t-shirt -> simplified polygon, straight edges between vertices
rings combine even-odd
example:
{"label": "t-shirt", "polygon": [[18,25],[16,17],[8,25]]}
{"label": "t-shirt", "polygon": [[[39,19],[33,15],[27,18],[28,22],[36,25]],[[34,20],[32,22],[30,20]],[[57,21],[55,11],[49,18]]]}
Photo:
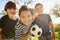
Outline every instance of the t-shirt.
{"label": "t-shirt", "polygon": [[28,34],[27,33],[29,30],[31,26],[31,24],[27,26],[23,24],[23,23],[18,20],[18,21],[15,27],[15,40],[22,40],[22,38],[27,37],[29,36],[27,36]]}
{"label": "t-shirt", "polygon": [[2,35],[3,39],[8,38],[6,39],[14,37],[14,35],[15,31],[14,33],[15,27],[17,20],[13,20],[9,19],[8,15],[3,16],[0,20],[0,28],[4,29],[2,31]]}
{"label": "t-shirt", "polygon": [[50,16],[47,14],[40,14],[42,15],[38,15],[35,20],[34,22],[40,27],[42,28],[42,35],[51,35],[49,25],[49,23],[51,20]]}

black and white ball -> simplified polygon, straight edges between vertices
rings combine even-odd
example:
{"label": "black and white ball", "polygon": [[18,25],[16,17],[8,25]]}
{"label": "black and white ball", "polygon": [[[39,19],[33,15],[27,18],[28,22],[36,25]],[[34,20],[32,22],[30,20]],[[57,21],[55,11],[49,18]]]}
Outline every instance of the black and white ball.
{"label": "black and white ball", "polygon": [[42,35],[42,29],[38,27],[38,24],[37,26],[36,24],[32,26],[30,31],[32,35],[33,36],[37,36],[38,37]]}

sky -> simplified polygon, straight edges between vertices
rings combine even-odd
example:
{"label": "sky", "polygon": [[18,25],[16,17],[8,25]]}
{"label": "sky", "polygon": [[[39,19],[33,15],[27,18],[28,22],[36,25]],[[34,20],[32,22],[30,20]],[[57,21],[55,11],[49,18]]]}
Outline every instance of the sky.
{"label": "sky", "polygon": [[[44,8],[44,13],[49,14],[49,13],[51,9],[52,8],[53,8],[55,4],[60,4],[60,0],[34,0],[36,1],[32,0],[35,1],[28,5],[29,7],[34,8],[34,7],[36,3],[40,3],[43,4]],[[8,3],[8,0],[0,0],[0,14],[3,9],[4,11],[4,7],[6,3],[7,1]],[[58,23],[56,24],[60,23],[60,20],[59,22],[60,18],[60,17],[58,18],[57,19],[54,15],[50,15],[53,23]],[[16,1],[20,3],[16,6],[19,8],[23,5],[23,4],[24,3],[19,0],[18,1],[16,0]],[[1,14],[0,17],[2,16]],[[21,0],[23,1],[25,0]],[[12,1],[13,0],[11,0],[11,1]]]}

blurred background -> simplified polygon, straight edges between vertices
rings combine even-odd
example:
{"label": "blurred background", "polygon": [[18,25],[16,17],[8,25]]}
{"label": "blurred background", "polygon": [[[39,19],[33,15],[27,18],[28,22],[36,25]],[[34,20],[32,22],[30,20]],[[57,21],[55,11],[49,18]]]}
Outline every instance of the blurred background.
{"label": "blurred background", "polygon": [[43,4],[44,8],[44,12],[45,14],[49,14],[50,15],[55,29],[56,39],[56,40],[60,40],[60,0],[0,0],[0,18],[4,15],[6,15],[6,11],[5,13],[4,8],[5,4],[9,1],[12,1],[16,3],[18,10],[23,4],[24,6],[24,4],[29,6],[31,8],[35,8],[35,4],[38,3],[39,3]]}

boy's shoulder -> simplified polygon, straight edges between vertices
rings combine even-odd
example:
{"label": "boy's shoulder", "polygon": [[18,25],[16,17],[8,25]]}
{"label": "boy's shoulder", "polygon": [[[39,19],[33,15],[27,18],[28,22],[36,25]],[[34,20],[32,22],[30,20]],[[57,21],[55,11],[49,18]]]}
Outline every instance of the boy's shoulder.
{"label": "boy's shoulder", "polygon": [[3,16],[2,16],[0,20],[1,21],[7,20],[8,16],[7,18],[7,15]]}
{"label": "boy's shoulder", "polygon": [[1,19],[5,19],[9,16],[5,15],[1,17]]}
{"label": "boy's shoulder", "polygon": [[42,15],[51,16],[48,14],[44,14]]}
{"label": "boy's shoulder", "polygon": [[48,18],[51,16],[48,14],[40,14],[42,15],[38,15],[35,19],[35,20],[41,18],[45,18],[43,19]]}
{"label": "boy's shoulder", "polygon": [[42,15],[38,15],[41,16],[49,16],[49,14],[40,14]]}
{"label": "boy's shoulder", "polygon": [[22,26],[26,26],[21,22],[20,21],[18,18],[17,21],[16,27],[20,26],[18,27]]}

